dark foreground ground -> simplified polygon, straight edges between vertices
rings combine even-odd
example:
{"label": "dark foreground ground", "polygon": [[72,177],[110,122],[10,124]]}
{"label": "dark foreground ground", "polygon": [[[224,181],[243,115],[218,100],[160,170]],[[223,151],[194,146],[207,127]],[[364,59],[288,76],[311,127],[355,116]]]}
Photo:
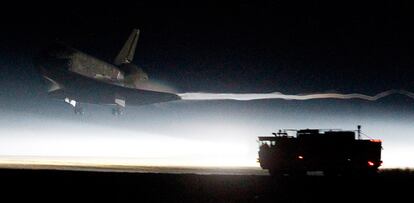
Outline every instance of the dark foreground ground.
{"label": "dark foreground ground", "polygon": [[414,202],[414,175],[401,172],[394,172],[384,173],[374,177],[331,177],[317,176],[295,177],[281,177],[276,179],[262,175],[211,175],[177,174],[133,173],[95,172],[46,170],[26,170],[0,169],[1,199],[11,198],[12,202],[23,200],[27,202],[43,202],[47,201],[54,202],[102,202],[103,200],[113,202],[322,202]]}

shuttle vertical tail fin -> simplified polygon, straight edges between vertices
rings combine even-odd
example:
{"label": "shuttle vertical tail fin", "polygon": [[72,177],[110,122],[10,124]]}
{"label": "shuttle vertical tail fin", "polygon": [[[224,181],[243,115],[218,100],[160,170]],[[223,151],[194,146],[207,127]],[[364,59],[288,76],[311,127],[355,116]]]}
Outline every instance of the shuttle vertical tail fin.
{"label": "shuttle vertical tail fin", "polygon": [[136,45],[139,37],[139,31],[138,29],[134,29],[130,35],[128,39],[125,43],[123,47],[115,59],[114,63],[117,65],[120,65],[126,63],[130,63],[133,59],[135,52]]}

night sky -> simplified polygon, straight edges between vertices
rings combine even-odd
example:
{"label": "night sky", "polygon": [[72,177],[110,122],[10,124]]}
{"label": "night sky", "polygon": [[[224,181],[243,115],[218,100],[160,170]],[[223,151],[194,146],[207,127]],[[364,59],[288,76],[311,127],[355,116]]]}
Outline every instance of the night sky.
{"label": "night sky", "polygon": [[96,5],[89,3],[61,2],[49,4],[9,5],[1,15],[2,23],[0,37],[0,113],[0,156],[92,157],[121,159],[146,164],[175,165],[255,165],[258,147],[256,141],[258,135],[267,135],[281,128],[329,128],[353,130],[360,123],[365,134],[384,141],[383,159],[385,167],[413,167],[414,122],[414,100],[402,95],[391,95],[376,101],[325,99],[298,101],[276,99],[248,101],[181,101],[137,107],[127,107],[125,115],[116,118],[110,114],[111,106],[85,105],[85,116],[74,115],[69,105],[47,98],[46,84],[33,66],[32,59],[45,45],[56,40],[63,41],[78,49],[111,63],[133,28],[139,28],[141,32],[134,63],[142,66],[151,79],[174,89],[179,93],[198,92],[221,93],[258,93],[281,92],[287,94],[332,93],[360,93],[370,95],[392,89],[414,90],[414,52],[414,35],[412,10],[406,5],[398,3],[357,4],[294,3],[241,1],[233,4],[205,3],[201,4],[107,3]]}

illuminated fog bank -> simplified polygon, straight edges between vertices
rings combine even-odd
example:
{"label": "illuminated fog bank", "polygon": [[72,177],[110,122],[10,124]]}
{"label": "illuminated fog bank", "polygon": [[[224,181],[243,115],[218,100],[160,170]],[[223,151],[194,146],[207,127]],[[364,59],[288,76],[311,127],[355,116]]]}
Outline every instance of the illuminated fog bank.
{"label": "illuminated fog bank", "polygon": [[[258,150],[257,136],[269,135],[279,128],[290,128],[294,129],[311,128],[330,128],[355,129],[355,123],[362,124],[364,133],[374,138],[383,140],[382,159],[384,163],[382,168],[414,168],[412,144],[414,140],[412,134],[414,128],[411,122],[411,115],[406,114],[390,114],[380,113],[381,117],[368,116],[364,117],[333,117],[329,114],[318,115],[313,112],[304,112],[287,114],[283,116],[270,112],[271,119],[267,120],[260,118],[260,112],[247,112],[249,119],[241,120],[243,108],[239,110],[233,120],[227,119],[225,110],[221,115],[215,112],[205,116],[177,113],[178,116],[165,119],[154,119],[149,122],[143,122],[147,117],[142,112],[119,118],[105,117],[102,122],[94,122],[99,118],[100,114],[89,117],[78,117],[74,115],[64,119],[54,115],[44,116],[33,115],[26,113],[19,114],[15,113],[0,117],[0,164],[42,164],[91,165],[166,166],[196,166],[229,167],[259,166],[257,162]],[[144,119],[132,120],[137,115]],[[161,112],[158,118],[164,118],[165,114]],[[154,125],[145,128],[151,121]],[[406,115],[404,120],[399,118]]]}
{"label": "illuminated fog bank", "polygon": [[390,146],[385,148],[385,149],[387,149],[382,151],[382,159],[384,163],[382,168],[410,168],[414,169],[414,164],[413,153],[410,149],[410,146]]}
{"label": "illuminated fog bank", "polygon": [[232,142],[223,143],[223,142],[202,141],[195,139],[176,138],[145,133],[110,129],[99,127],[85,127],[81,128],[64,128],[68,130],[61,132],[52,132],[51,130],[37,129],[24,129],[4,130],[0,139],[0,159],[13,161],[13,157],[25,157],[25,160],[38,159],[35,157],[46,157],[42,160],[48,160],[52,162],[67,161],[83,163],[102,164],[140,165],[163,166],[257,166],[255,154],[251,154],[248,146],[242,143]]}

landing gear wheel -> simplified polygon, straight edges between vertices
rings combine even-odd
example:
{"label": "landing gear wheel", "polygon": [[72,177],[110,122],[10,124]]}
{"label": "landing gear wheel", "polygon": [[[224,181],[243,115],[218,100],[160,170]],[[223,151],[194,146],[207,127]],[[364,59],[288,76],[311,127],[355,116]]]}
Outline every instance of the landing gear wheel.
{"label": "landing gear wheel", "polygon": [[78,105],[74,107],[74,113],[77,115],[83,115],[84,113],[84,112],[83,108]]}
{"label": "landing gear wheel", "polygon": [[124,111],[123,111],[122,107],[116,107],[112,109],[112,114],[115,116],[123,115]]}

